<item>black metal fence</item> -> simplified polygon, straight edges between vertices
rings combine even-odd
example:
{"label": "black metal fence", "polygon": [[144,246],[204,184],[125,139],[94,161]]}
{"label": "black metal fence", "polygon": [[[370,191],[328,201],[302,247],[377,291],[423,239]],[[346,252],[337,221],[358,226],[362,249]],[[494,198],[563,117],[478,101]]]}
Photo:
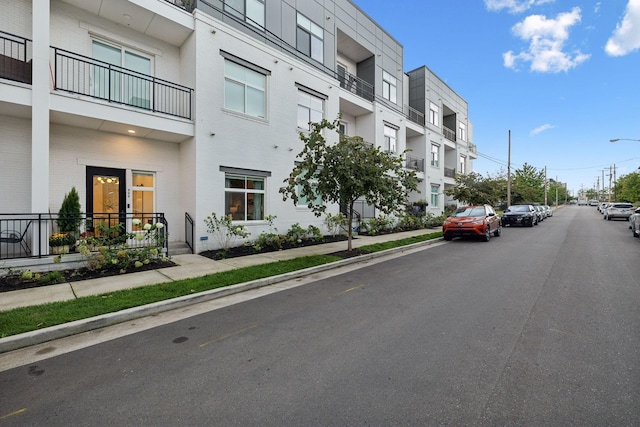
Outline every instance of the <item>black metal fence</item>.
{"label": "black metal fence", "polygon": [[31,40],[11,34],[6,32],[0,31],[0,77],[11,80],[30,84],[32,80],[32,45]]}
{"label": "black metal fence", "polygon": [[91,97],[118,104],[125,105],[188,119],[192,119],[192,99],[193,89],[152,76],[94,59],[58,48],[52,48],[54,53],[54,89]]}
{"label": "black metal fence", "polygon": [[[76,241],[85,239],[107,245],[122,244],[131,249],[146,247],[151,245],[162,247],[168,254],[168,224],[163,213],[82,213],[78,219],[78,227],[72,232],[67,233],[73,238],[69,249],[73,250]],[[41,213],[25,214],[0,214],[0,260],[22,258],[42,258],[52,254],[49,242],[51,236],[60,232],[57,220],[65,220],[57,214]],[[153,232],[153,238],[147,238],[148,234]]]}

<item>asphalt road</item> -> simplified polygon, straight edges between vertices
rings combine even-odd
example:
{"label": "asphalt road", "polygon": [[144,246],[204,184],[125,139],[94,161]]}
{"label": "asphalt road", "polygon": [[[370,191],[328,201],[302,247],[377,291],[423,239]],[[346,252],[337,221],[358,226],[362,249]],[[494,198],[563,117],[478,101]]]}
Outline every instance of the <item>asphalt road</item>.
{"label": "asphalt road", "polygon": [[[533,228],[504,228],[502,236],[487,242],[458,240],[332,277],[321,277],[246,301],[234,300],[232,304],[156,327],[20,366],[0,373],[0,425],[155,425],[287,426],[416,425],[619,426],[640,425],[640,299],[639,240],[633,238],[624,221],[604,221],[594,208],[573,206],[558,210],[554,216]],[[44,354],[60,344],[53,343],[37,351]]]}

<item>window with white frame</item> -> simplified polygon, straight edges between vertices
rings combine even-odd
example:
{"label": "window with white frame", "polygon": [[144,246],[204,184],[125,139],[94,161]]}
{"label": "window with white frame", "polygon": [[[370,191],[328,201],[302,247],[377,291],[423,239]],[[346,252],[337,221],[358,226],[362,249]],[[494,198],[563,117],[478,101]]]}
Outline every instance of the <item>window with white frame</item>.
{"label": "window with white frame", "polygon": [[432,102],[430,102],[429,107],[429,123],[430,123],[435,126],[440,126],[439,114],[439,107],[435,104]]}
{"label": "window with white frame", "polygon": [[388,100],[396,104],[397,94],[397,79],[393,76],[385,71],[383,71],[383,98]]}
{"label": "window with white frame", "polygon": [[324,102],[326,98],[323,97],[318,94],[312,94],[311,92],[298,88],[298,102],[297,125],[298,128],[308,131],[310,130],[310,123],[317,123],[321,122],[324,116]]}
{"label": "window with white frame", "polygon": [[438,167],[439,167],[439,151],[440,147],[436,144],[431,144],[431,166]]}
{"label": "window with white frame", "polygon": [[231,215],[234,221],[253,221],[264,220],[265,182],[267,177],[225,173],[225,215]]}
{"label": "window with white frame", "polygon": [[224,0],[224,11],[252,25],[262,28],[264,28],[265,16],[265,0]]}
{"label": "window with white frame", "polygon": [[437,184],[431,184],[430,188],[431,186],[430,203],[431,207],[438,207],[439,205],[438,201],[439,199],[439,185]]}
{"label": "window with white frame", "polygon": [[465,124],[461,122],[459,124],[459,139],[462,141],[466,141],[467,139],[467,137],[466,124]]}
{"label": "window with white frame", "polygon": [[384,149],[391,153],[397,153],[397,129],[392,127],[385,124],[384,127],[384,137],[385,145]]}
{"label": "window with white frame", "polygon": [[348,136],[348,125],[346,122],[342,122],[342,120],[339,124],[339,131],[342,135],[347,136]]}
{"label": "window with white frame", "polygon": [[461,155],[459,159],[459,168],[458,172],[462,174],[465,174],[466,172],[466,157],[467,156]]}
{"label": "window with white frame", "polygon": [[224,108],[262,119],[266,118],[266,84],[267,76],[257,67],[250,68],[247,63],[237,62],[225,57],[225,79]]}
{"label": "window with white frame", "polygon": [[297,50],[304,54],[321,63],[323,63],[324,55],[324,32],[323,28],[313,22],[302,14],[298,13],[297,16]]}

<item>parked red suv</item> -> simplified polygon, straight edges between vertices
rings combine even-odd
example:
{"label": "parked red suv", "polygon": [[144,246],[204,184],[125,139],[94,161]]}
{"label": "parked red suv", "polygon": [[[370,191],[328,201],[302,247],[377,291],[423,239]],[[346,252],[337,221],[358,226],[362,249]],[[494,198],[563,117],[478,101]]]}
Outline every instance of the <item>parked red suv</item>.
{"label": "parked red suv", "polygon": [[443,238],[448,241],[455,237],[471,236],[476,237],[480,237],[486,242],[490,240],[492,234],[497,237],[501,235],[502,227],[501,222],[499,217],[490,205],[482,205],[478,206],[464,206],[457,209],[443,222]]}

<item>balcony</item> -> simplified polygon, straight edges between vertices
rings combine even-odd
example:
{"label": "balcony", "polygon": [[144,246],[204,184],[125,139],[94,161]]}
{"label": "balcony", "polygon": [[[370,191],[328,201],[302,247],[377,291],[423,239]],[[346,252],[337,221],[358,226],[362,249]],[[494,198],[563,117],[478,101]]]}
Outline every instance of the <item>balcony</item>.
{"label": "balcony", "polygon": [[192,119],[192,101],[193,89],[148,75],[100,61],[58,48],[52,48],[54,55],[54,90],[90,97],[110,103],[119,104],[190,120]]}
{"label": "balcony", "polygon": [[425,168],[424,169],[425,162],[423,158],[414,157],[410,156],[406,156],[406,168],[414,170],[418,172],[424,172]]}
{"label": "balcony", "polygon": [[339,67],[337,68],[337,77],[340,82],[340,87],[356,95],[369,101],[374,101],[374,86],[371,84]]}
{"label": "balcony", "polygon": [[444,126],[443,125],[442,131],[445,138],[453,142],[456,142],[456,132]]}
{"label": "balcony", "polygon": [[422,126],[425,126],[425,114],[407,105],[405,105],[404,110],[405,117],[412,122],[418,124]]}
{"label": "balcony", "polygon": [[444,170],[444,176],[448,178],[455,178],[456,172],[454,168],[449,168],[445,167]]}
{"label": "balcony", "polygon": [[32,78],[32,49],[31,40],[0,31],[0,78],[6,79],[23,83],[31,84]]}

